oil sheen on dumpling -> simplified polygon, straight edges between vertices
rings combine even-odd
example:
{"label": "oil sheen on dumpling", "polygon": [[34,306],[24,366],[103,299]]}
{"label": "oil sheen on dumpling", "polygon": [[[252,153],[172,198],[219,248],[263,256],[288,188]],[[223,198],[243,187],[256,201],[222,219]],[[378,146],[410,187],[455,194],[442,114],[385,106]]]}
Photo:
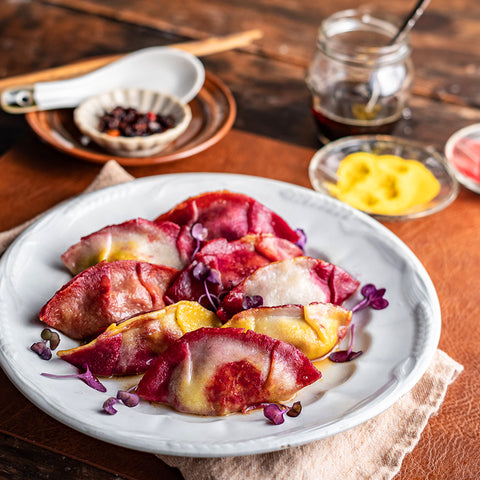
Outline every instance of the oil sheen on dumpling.
{"label": "oil sheen on dumpling", "polygon": [[322,303],[313,303],[305,306],[297,305],[289,305],[273,307],[262,307],[245,310],[237,314],[226,323],[223,327],[243,328],[252,330],[292,344],[299,349],[311,360],[320,358],[326,354],[345,336],[352,317],[352,312],[340,306]]}
{"label": "oil sheen on dumpling", "polygon": [[177,241],[180,231],[180,227],[172,222],[153,222],[139,218],[119,224],[107,226],[87,236],[81,238],[79,242],[71,246],[61,257],[66,267],[75,275],[89,267],[103,261],[128,260],[135,260],[169,266],[181,270],[186,264],[186,260],[182,259],[177,245]]}
{"label": "oil sheen on dumpling", "polygon": [[258,269],[228,293],[221,303],[217,314],[224,323],[237,313],[243,310],[242,303],[245,296],[251,297],[258,296],[262,297],[264,306],[275,306],[291,304],[305,305],[316,302],[329,303],[340,305],[358,288],[359,282],[344,270],[336,265],[314,258],[304,256],[271,263]]}
{"label": "oil sheen on dumpling", "polygon": [[68,350],[62,350],[57,353],[60,358],[74,365],[83,368],[87,363],[92,373],[103,376],[135,374],[143,373],[152,361],[172,343],[186,333],[202,327],[219,327],[220,323],[215,314],[195,302],[184,301],[167,307],[163,309],[132,317],[118,325],[113,324],[103,333],[90,343]]}
{"label": "oil sheen on dumpling", "polygon": [[137,388],[137,394],[144,399],[169,405],[181,412],[203,415],[223,415],[244,410],[248,407],[257,406],[265,402],[288,401],[296,392],[319,379],[321,375],[305,355],[292,345],[249,330],[229,328],[202,328],[186,334],[157,358],[142,378]]}
{"label": "oil sheen on dumpling", "polygon": [[179,272],[172,268],[148,263],[129,260],[120,260],[112,262],[102,262],[87,269],[76,276],[66,284],[44,305],[39,314],[40,320],[74,339],[90,339],[100,333],[112,323],[118,323],[134,315],[160,309],[165,306],[163,296],[166,290]]}

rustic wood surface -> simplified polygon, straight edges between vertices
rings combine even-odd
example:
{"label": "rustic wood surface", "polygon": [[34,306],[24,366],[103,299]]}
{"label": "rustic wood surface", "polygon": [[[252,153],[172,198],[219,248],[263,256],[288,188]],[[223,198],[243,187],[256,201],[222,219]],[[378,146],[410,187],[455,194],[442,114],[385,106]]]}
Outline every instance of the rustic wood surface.
{"label": "rustic wood surface", "polygon": [[[341,0],[334,2],[276,0],[238,1],[215,0],[172,2],[148,0],[33,0],[22,2],[0,0],[0,78],[36,71],[100,55],[123,53],[154,45],[164,45],[259,28],[264,32],[263,38],[251,46],[202,58],[208,70],[220,77],[231,88],[239,108],[234,130],[208,151],[174,164],[128,169],[136,177],[169,172],[218,171],[261,175],[309,187],[306,169],[312,153],[320,145],[310,116],[304,74],[315,47],[316,31],[321,20],[334,11],[357,6],[359,1]],[[444,314],[440,346],[467,368],[449,390],[439,414],[430,420],[415,450],[405,458],[398,480],[442,479],[469,480],[480,478],[480,407],[477,398],[480,386],[476,370],[480,352],[478,319],[480,299],[478,292],[480,219],[479,197],[463,189],[457,201],[445,211],[423,220],[388,225],[423,261],[438,290]],[[397,126],[396,134],[441,147],[456,129],[480,121],[480,3],[476,0],[434,0],[418,24],[411,38],[415,68],[414,94],[410,103],[411,115]],[[182,479],[180,474],[150,455],[121,449],[90,438],[61,425],[37,409],[0,373],[2,396],[0,403],[0,479],[31,479]],[[23,117],[1,113],[0,118],[0,167],[0,230],[5,230],[80,192],[96,175],[101,167],[64,156],[43,144],[32,134]],[[369,1],[398,15],[405,14],[415,1],[411,0]]]}

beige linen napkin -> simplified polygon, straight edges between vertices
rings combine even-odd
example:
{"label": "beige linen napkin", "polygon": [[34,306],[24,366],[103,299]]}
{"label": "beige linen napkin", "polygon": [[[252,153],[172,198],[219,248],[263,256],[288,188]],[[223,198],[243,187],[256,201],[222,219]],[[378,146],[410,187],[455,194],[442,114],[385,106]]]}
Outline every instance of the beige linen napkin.
{"label": "beige linen napkin", "polygon": [[[271,453],[239,457],[213,458],[194,458],[167,456],[158,456],[168,465],[179,468],[186,480],[243,480],[247,479],[278,480],[381,480],[392,479],[400,469],[403,459],[407,453],[413,450],[430,416],[437,412],[444,398],[448,387],[464,368],[441,350],[437,350],[433,360],[426,373],[413,389],[383,413],[361,425],[332,437],[306,445]],[[91,191],[108,186],[128,181],[134,178],[113,160],[106,164],[86,191]],[[36,218],[9,231],[0,233],[0,255],[8,246]]]}

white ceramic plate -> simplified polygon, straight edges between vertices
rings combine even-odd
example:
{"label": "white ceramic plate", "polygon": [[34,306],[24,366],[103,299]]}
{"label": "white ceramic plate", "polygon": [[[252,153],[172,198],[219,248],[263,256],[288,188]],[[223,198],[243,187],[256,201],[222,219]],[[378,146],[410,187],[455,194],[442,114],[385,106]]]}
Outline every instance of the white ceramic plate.
{"label": "white ceramic plate", "polygon": [[[397,237],[372,218],[331,198],[297,186],[260,178],[233,175],[205,173],[169,175],[145,178],[82,196],[56,208],[27,230],[4,255],[0,264],[0,361],[5,372],[21,392],[40,408],[61,422],[86,434],[114,444],[152,453],[207,457],[244,455],[278,450],[324,438],[362,423],[383,411],[413,387],[425,371],[436,349],[440,333],[440,309],[435,290],[428,275],[417,258]],[[192,194],[224,188],[250,195],[282,215],[295,228],[302,228],[307,232],[309,254],[319,256],[343,267],[362,282],[386,288],[390,306],[382,311],[365,310],[354,315],[356,326],[355,349],[365,353],[354,361],[346,364],[332,364],[323,370],[323,379],[297,394],[304,407],[300,417],[288,418],[280,427],[268,424],[260,411],[217,418],[191,416],[177,413],[168,408],[144,403],[130,409],[120,404],[117,415],[110,416],[101,412],[103,401],[133,380],[104,380],[108,393],[98,393],[76,379],[52,379],[41,376],[41,372],[60,374],[77,373],[75,368],[57,358],[46,363],[28,349],[38,339],[42,326],[36,318],[41,306],[71,277],[61,265],[60,254],[84,235],[106,225],[141,216],[150,220]],[[63,336],[61,348],[75,346],[74,342]]]}

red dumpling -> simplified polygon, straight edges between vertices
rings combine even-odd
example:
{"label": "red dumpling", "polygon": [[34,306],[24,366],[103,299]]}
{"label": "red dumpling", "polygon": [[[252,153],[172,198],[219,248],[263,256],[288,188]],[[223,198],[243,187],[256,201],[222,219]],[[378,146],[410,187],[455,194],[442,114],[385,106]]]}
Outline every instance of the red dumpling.
{"label": "red dumpling", "polygon": [[209,293],[218,296],[223,295],[257,269],[274,261],[295,257],[304,254],[299,247],[287,240],[276,237],[270,234],[255,235],[251,234],[231,242],[221,238],[210,241],[195,255],[194,260],[176,279],[166,293],[165,299],[173,303],[183,300],[197,301],[201,299],[202,304],[208,308],[212,308],[205,295],[205,288],[199,268],[202,268],[205,274],[210,270],[218,272],[218,283],[207,280]]}
{"label": "red dumpling", "polygon": [[262,204],[247,195],[224,190],[205,193],[188,199],[158,217],[155,221],[170,221],[182,226],[179,245],[184,254],[193,253],[196,243],[192,237],[190,231],[193,225],[200,223],[207,231],[207,236],[202,240],[206,241],[218,238],[224,238],[230,241],[238,239],[250,233],[269,233],[296,243],[301,239],[301,235],[287,224],[285,220]]}
{"label": "red dumpling", "polygon": [[248,330],[232,328],[203,328],[186,334],[159,356],[145,374],[137,387],[137,394],[144,399],[169,405],[181,412],[203,415],[223,415],[239,411],[265,403],[288,401],[297,391],[318,380],[322,376],[304,354],[290,344]]}
{"label": "red dumpling", "polygon": [[274,306],[291,304],[306,305],[317,302],[341,305],[345,299],[355,292],[359,285],[358,281],[352,277],[343,269],[330,263],[315,258],[303,256],[272,263],[258,269],[228,293],[221,303],[217,313],[218,317],[225,322],[237,313],[243,310],[242,303],[245,296],[250,297],[260,296],[263,301],[263,306]]}
{"label": "red dumpling", "polygon": [[87,236],[82,237],[80,241],[70,247],[62,256],[62,260],[66,267],[75,275],[89,267],[102,261],[129,260],[135,260],[168,266],[178,269],[183,269],[190,260],[181,257],[181,253],[177,247],[177,241],[180,231],[180,227],[172,222],[154,222],[140,218],[118,224],[107,226]]}
{"label": "red dumpling", "polygon": [[165,306],[163,298],[164,293],[179,272],[174,268],[129,260],[120,260],[112,262],[102,262],[83,271],[62,287],[41,310],[39,316],[42,321],[72,338],[77,339],[88,339],[98,334],[111,324],[120,322],[125,319],[137,314],[159,309]]}

